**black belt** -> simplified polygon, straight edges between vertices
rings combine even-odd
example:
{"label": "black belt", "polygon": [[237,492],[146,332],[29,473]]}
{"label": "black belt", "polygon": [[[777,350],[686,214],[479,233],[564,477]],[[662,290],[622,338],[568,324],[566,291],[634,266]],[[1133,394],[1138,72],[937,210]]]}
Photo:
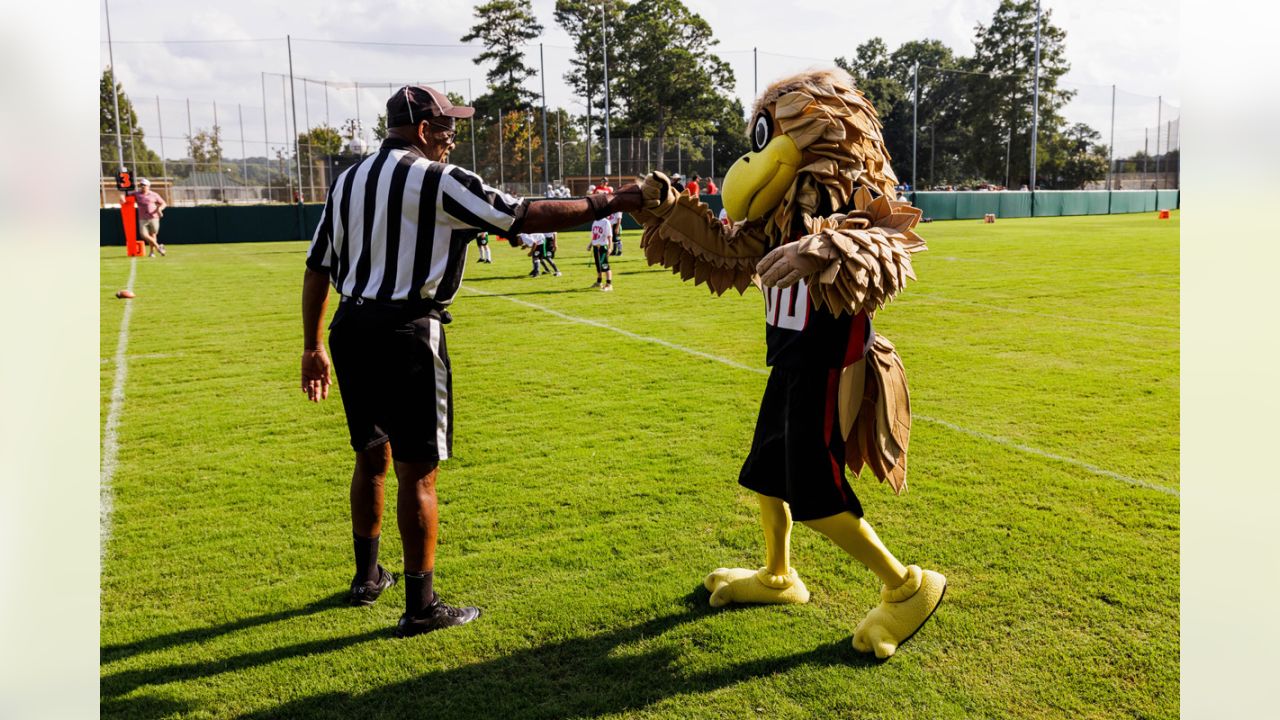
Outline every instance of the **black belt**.
{"label": "black belt", "polygon": [[443,324],[452,322],[452,316],[444,305],[432,299],[415,299],[403,301],[384,301],[358,297],[341,296],[340,304],[352,308],[360,308],[359,312],[364,312],[405,321],[409,321],[427,317],[436,319]]}

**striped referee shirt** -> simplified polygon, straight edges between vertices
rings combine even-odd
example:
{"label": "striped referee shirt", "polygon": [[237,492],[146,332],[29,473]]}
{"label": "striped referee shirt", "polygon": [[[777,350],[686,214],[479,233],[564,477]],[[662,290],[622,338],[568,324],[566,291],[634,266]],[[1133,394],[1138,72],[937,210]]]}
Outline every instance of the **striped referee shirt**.
{"label": "striped referee shirt", "polygon": [[343,296],[388,302],[428,298],[446,307],[455,297],[462,279],[468,244],[481,230],[509,237],[521,222],[528,203],[484,184],[477,175],[455,165],[428,160],[416,147],[396,138],[387,138],[378,152],[340,174],[329,191],[305,264],[312,270],[327,274],[336,290]]}

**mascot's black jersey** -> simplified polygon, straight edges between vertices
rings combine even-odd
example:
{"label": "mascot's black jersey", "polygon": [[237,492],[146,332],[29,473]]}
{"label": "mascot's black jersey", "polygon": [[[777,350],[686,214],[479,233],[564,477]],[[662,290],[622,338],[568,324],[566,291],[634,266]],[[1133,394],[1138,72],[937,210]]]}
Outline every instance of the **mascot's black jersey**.
{"label": "mascot's black jersey", "polygon": [[874,333],[865,311],[853,317],[846,313],[837,319],[827,308],[817,309],[813,307],[806,284],[803,280],[788,288],[765,287],[767,365],[794,368],[842,368],[863,357],[874,341]]}

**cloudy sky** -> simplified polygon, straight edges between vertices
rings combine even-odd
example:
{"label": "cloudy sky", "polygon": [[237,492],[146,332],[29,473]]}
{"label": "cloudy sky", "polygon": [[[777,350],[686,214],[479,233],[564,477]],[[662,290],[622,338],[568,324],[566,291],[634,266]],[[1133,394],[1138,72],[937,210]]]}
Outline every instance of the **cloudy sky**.
{"label": "cloudy sky", "polygon": [[[188,130],[187,100],[194,130],[212,125],[215,102],[228,154],[238,156],[242,115],[247,153],[262,154],[264,133],[275,145],[287,139],[284,74],[290,71],[284,35],[292,35],[294,76],[317,81],[298,84],[298,125],[304,127],[328,120],[335,125],[357,113],[370,128],[392,85],[419,81],[448,86],[451,91],[482,93],[484,70],[470,60],[479,51],[458,42],[474,21],[472,0],[380,0],[316,0],[268,3],[234,0],[199,5],[110,0],[111,28],[116,66],[149,137],[158,138],[162,126],[168,156],[181,155],[180,139]],[[971,54],[974,25],[988,22],[1000,0],[921,1],[895,4],[861,1],[789,0],[784,11],[778,0],[685,0],[686,4],[709,21],[719,42],[717,51],[735,70],[737,95],[748,105],[754,94],[753,48],[757,48],[759,88],[780,75],[830,63],[835,56],[850,56],[858,44],[879,35],[891,49],[910,39],[938,38],[959,54]],[[1054,22],[1067,31],[1067,50],[1072,66],[1064,86],[1079,92],[1066,114],[1070,122],[1088,122],[1106,138],[1110,128],[1111,84],[1117,85],[1116,146],[1122,154],[1143,147],[1145,129],[1157,126],[1157,96],[1163,96],[1162,120],[1179,113],[1179,5],[1135,0],[1044,0]],[[554,0],[533,0],[534,12],[546,28],[543,38],[548,104],[582,112],[562,80],[572,53],[570,39],[553,23]],[[101,24],[101,64],[109,65],[106,23]],[[526,57],[536,67],[539,61],[536,44]],[[529,87],[537,93],[541,80],[535,77]]]}

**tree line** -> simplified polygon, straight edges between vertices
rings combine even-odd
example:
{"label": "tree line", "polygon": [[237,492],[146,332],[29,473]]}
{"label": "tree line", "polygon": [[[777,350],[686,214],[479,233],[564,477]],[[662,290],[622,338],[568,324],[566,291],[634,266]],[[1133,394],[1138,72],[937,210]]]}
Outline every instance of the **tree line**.
{"label": "tree line", "polygon": [[[1030,182],[1031,102],[1036,17],[1034,0],[1002,0],[989,22],[975,25],[973,55],[962,56],[935,39],[912,40],[892,50],[877,36],[834,58],[876,106],[899,180],[917,187],[998,185],[1016,187]],[[566,144],[566,165],[579,168],[595,146],[594,168],[600,168],[607,91],[611,136],[650,142],[660,159],[673,143],[701,136],[713,138],[717,163],[727,164],[748,150],[745,109],[732,92],[736,80],[732,68],[715,53],[718,42],[706,20],[677,0],[557,0],[552,19],[573,39],[573,57],[563,79],[578,99],[578,109],[548,108],[548,149],[554,159],[561,138]],[[528,0],[487,0],[474,7],[474,24],[459,40],[481,46],[473,61],[486,70],[486,91],[476,98],[475,151],[479,167],[497,167],[499,153],[517,181],[517,168],[531,164],[537,183],[542,177],[541,97],[530,47],[545,29]],[[1106,176],[1108,151],[1097,130],[1081,123],[1068,123],[1061,112],[1075,92],[1060,86],[1068,67],[1065,31],[1053,24],[1051,9],[1041,17],[1036,184],[1044,188],[1076,188]],[[349,119],[341,128],[317,127],[299,135],[305,168],[315,156],[342,155],[360,129]],[[118,85],[125,136],[131,139],[125,159],[136,158],[139,173],[159,174],[159,157],[148,148],[123,88]],[[189,168],[221,159],[220,130],[214,126],[188,138]],[[110,69],[103,73],[101,126],[104,167],[115,162],[115,117],[110,96]],[[471,142],[472,127],[464,120],[457,129],[461,145]],[[703,149],[690,143],[681,147],[690,160],[700,160]],[[375,137],[385,137],[385,117],[380,115]],[[282,169],[293,148],[279,149]],[[454,161],[469,164],[471,147]],[[912,173],[913,142],[916,149],[916,171]]]}

